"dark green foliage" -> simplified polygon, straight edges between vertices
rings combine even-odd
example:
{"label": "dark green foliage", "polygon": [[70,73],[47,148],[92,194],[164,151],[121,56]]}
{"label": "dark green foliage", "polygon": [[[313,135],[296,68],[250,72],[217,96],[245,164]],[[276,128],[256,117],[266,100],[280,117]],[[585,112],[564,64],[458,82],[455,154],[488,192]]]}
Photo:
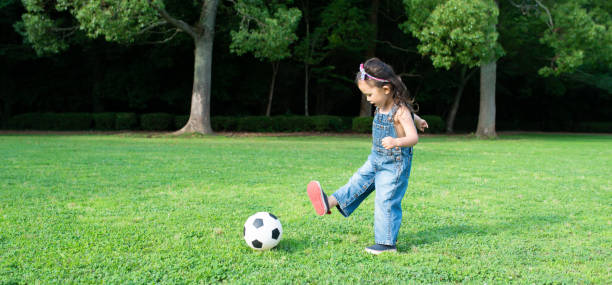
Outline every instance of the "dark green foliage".
{"label": "dark green foliage", "polygon": [[341,116],[340,118],[342,122],[342,130],[351,130],[352,128],[353,117],[349,116]]}
{"label": "dark green foliage", "polygon": [[54,130],[87,130],[91,129],[93,123],[93,119],[91,113],[59,113],[54,115]]}
{"label": "dark green foliage", "polygon": [[91,114],[85,113],[26,113],[12,117],[6,124],[8,129],[23,130],[89,130],[92,126],[92,118]]}
{"label": "dark green foliage", "polygon": [[[281,120],[284,120],[284,124],[289,128],[287,131],[298,132],[309,131],[313,131],[314,129],[314,123],[309,117],[299,116],[288,116]],[[281,131],[285,131],[284,129]]]}
{"label": "dark green foliage", "polygon": [[138,124],[138,116],[134,113],[117,113],[116,115],[116,119],[115,126],[117,130],[132,130],[137,128]]}
{"label": "dark green foliage", "polygon": [[371,132],[372,128],[372,125],[373,117],[357,117],[353,119],[352,124],[352,130],[356,132],[363,133],[367,133]]}
{"label": "dark green foliage", "polygon": [[[240,118],[239,120],[243,127],[239,126],[236,130],[246,131],[244,127],[245,126],[256,124],[262,127],[250,130],[252,131],[260,131],[258,132],[266,131],[287,132],[291,132],[310,131],[313,129],[310,126],[314,125],[305,117],[301,116],[283,116],[265,117],[252,117]],[[243,122],[247,118],[251,118],[255,120],[255,122],[247,123]]]}
{"label": "dark green foliage", "polygon": [[15,130],[42,129],[44,130],[51,129],[52,126],[50,121],[46,119],[46,114],[40,113],[27,113],[23,114],[17,115],[8,120],[5,125],[5,128]]}
{"label": "dark green foliage", "polygon": [[270,117],[262,116],[250,116],[246,117],[240,118],[238,122],[237,131],[254,132],[262,132],[273,131],[273,122]]}
{"label": "dark green foliage", "polygon": [[276,131],[283,132],[289,132],[293,130],[292,119],[291,121],[292,116],[275,116],[273,122],[274,120],[274,128]]}
{"label": "dark green foliage", "polygon": [[93,113],[92,115],[94,123],[94,129],[97,130],[113,130],[115,129],[115,125],[116,117],[115,113],[107,112],[105,113]]}
{"label": "dark green foliage", "polygon": [[425,130],[427,131],[425,132],[434,133],[441,133],[445,132],[445,123],[443,119],[441,117],[433,115],[424,115],[426,116],[422,116],[422,119],[426,120],[428,124],[429,128]]}
{"label": "dark green foliage", "polygon": [[274,116],[270,117],[262,116],[234,117],[224,116],[211,117],[212,128],[216,131],[230,131],[253,132],[310,132],[314,131],[323,132],[339,132],[346,129],[341,118],[336,116],[313,116],[309,117],[301,116]]}
{"label": "dark green foliage", "polygon": [[310,117],[314,124],[314,130],[321,132],[328,132],[330,131],[335,132],[342,131],[344,126],[341,118],[336,116],[321,115],[319,116],[314,116]]}
{"label": "dark green foliage", "polygon": [[[106,26],[109,15],[84,20],[94,25],[78,31],[65,52],[39,58],[16,30],[23,31],[23,14],[28,10],[24,3],[54,10],[55,2],[78,3],[74,1],[29,1],[9,0],[0,3],[0,86],[0,117],[4,128],[33,128],[34,124],[10,119],[13,115],[26,113],[65,112],[118,111],[140,113],[164,112],[175,114],[185,114],[190,103],[193,83],[193,40],[185,33],[180,33],[169,43],[158,45],[127,45],[107,42],[102,35],[95,40],[88,40],[85,34],[93,28],[131,27],[139,22],[134,18],[120,26]],[[541,11],[526,14],[507,1],[497,1],[500,7],[498,27],[499,41],[507,54],[498,62],[497,95],[497,127],[501,130],[579,130],[581,122],[611,121],[612,102],[609,45],[599,44],[589,51],[585,48],[610,33],[596,31],[608,25],[610,1],[564,1],[550,7],[559,31],[551,34]],[[276,84],[272,114],[303,114],[304,63],[308,63],[310,72],[310,114],[347,116],[345,129],[351,130],[353,117],[359,113],[359,93],[353,81],[358,64],[364,60],[365,49],[371,44],[368,16],[371,1],[310,1],[310,6],[305,8],[296,2],[288,6],[307,10],[295,32],[300,39],[294,43],[294,58],[282,61]],[[421,113],[443,116],[448,112],[459,81],[460,66],[454,66],[449,70],[433,68],[431,60],[417,52],[420,41],[399,29],[398,24],[407,21],[420,26],[435,20],[449,23],[454,19],[437,17],[430,12],[441,3],[456,3],[462,1],[407,1],[381,1],[380,8],[386,17],[379,17],[376,55],[393,66],[398,74],[420,75],[401,77],[419,104]],[[224,48],[215,49],[212,91],[212,115],[245,116],[262,114],[270,77],[270,64],[249,56],[240,56],[230,53],[231,31],[238,27],[240,19],[229,0],[218,9],[215,44]],[[459,132],[473,132],[478,119],[479,93],[478,80],[476,75],[466,84],[454,128]],[[170,14],[180,16],[187,24],[198,21],[201,1],[163,1]],[[570,65],[584,61],[577,72],[554,78],[554,84],[537,75],[541,66]],[[303,120],[272,117],[276,131],[293,131],[295,126],[304,129]],[[72,14],[67,10],[56,14],[39,13],[51,17],[63,29],[79,24]],[[237,122],[234,117],[212,127],[217,131],[236,130]],[[68,35],[67,31],[57,30],[60,34],[45,30],[46,20],[39,18],[41,37]],[[126,125],[118,129],[139,129],[138,117],[131,117]],[[35,119],[37,129],[54,129],[50,121]],[[148,38],[144,35],[134,40],[157,41],[166,36]],[[546,122],[553,115],[572,122]],[[100,5],[99,1],[90,1],[77,9]],[[307,39],[304,19],[310,19],[310,33]],[[119,28],[113,38],[130,36]],[[461,38],[461,42],[477,42],[484,38]],[[454,45],[449,52],[470,48]],[[139,1],[122,1],[129,6],[139,5]],[[412,13],[407,13],[405,7],[411,3],[424,5],[410,5]],[[435,41],[448,41],[448,38],[431,38]],[[110,6],[102,9],[91,12],[110,11]],[[445,10],[450,13],[452,6],[444,5]],[[43,48],[54,49],[55,45],[49,44]],[[125,18],[121,13],[111,17]],[[456,30],[463,35],[470,32]],[[576,52],[586,50],[583,56]]]}
{"label": "dark green foliage", "polygon": [[174,126],[176,129],[180,129],[184,126],[185,126],[187,122],[189,119],[189,115],[179,115],[174,117]]}
{"label": "dark green foliage", "polygon": [[170,130],[174,125],[174,116],[170,114],[166,113],[149,113],[141,115],[140,120],[140,125],[143,130],[156,131],[163,131]]}
{"label": "dark green foliage", "polygon": [[211,124],[214,131],[231,131],[236,130],[238,123],[238,117],[218,116],[216,117],[212,117],[211,120]]}
{"label": "dark green foliage", "polygon": [[612,122],[581,122],[574,125],[574,131],[581,132],[585,132],[606,133],[612,133]]}
{"label": "dark green foliage", "polygon": [[[242,117],[220,116],[212,117],[211,121],[214,131],[245,132],[342,132],[350,129],[354,132],[365,133],[371,132],[372,117],[345,117],[322,115],[309,117],[301,116],[254,116]],[[134,113],[109,113],[27,113],[14,116],[4,123],[3,128],[11,130],[115,130],[139,130],[138,115]],[[588,132],[612,133],[612,122],[598,122],[590,121],[571,124],[567,121],[557,120],[547,120],[538,125],[529,124],[516,120],[499,121],[496,126],[501,130],[512,130],[533,131],[538,130]],[[140,129],[152,131],[179,129],[186,124],[189,117],[185,115],[175,116],[165,113],[149,113],[140,116]],[[424,131],[427,133],[445,133],[445,123],[441,117],[433,115],[425,115],[421,117],[428,122],[429,128]],[[459,117],[458,121],[464,130],[469,128],[467,118]]]}

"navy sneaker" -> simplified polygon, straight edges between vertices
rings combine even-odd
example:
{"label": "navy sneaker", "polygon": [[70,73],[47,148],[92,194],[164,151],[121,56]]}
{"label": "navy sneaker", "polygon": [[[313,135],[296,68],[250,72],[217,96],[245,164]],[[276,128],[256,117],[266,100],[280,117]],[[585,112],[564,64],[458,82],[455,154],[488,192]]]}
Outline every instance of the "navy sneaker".
{"label": "navy sneaker", "polygon": [[375,244],[373,245],[365,248],[366,253],[367,252],[376,255],[378,255],[385,252],[397,252],[397,250],[395,246],[385,245],[379,244]]}

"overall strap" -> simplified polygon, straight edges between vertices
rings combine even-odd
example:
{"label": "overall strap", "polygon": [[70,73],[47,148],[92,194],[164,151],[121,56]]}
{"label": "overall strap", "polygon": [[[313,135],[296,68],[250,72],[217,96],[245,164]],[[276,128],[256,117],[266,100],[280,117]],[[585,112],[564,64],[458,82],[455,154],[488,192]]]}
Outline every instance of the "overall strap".
{"label": "overall strap", "polygon": [[394,104],[392,107],[391,111],[388,113],[389,119],[389,121],[393,121],[393,118],[395,113],[398,109],[399,108],[398,105]]}

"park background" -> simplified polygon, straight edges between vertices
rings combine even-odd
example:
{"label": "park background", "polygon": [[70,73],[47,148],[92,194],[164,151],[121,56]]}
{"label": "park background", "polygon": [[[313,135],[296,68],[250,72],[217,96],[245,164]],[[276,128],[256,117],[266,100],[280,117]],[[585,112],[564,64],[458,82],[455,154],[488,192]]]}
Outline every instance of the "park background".
{"label": "park background", "polygon": [[[359,91],[353,82],[360,63],[374,55],[391,64],[402,78],[419,105],[421,115],[434,115],[447,122],[456,94],[461,94],[454,125],[454,131],[474,132],[478,121],[480,84],[478,51],[456,49],[449,58],[432,62],[435,51],[425,51],[423,45],[436,46],[418,33],[446,23],[427,19],[437,4],[451,1],[420,2],[416,1],[373,1],[339,0],[327,1],[219,1],[214,38],[210,117],[266,116],[275,65],[277,69],[269,115],[331,115],[346,118],[363,116]],[[89,127],[37,125],[26,120],[51,121],[50,113],[89,113],[127,112],[136,114],[165,113],[174,116],[189,116],[194,75],[194,42],[189,36],[166,25],[152,33],[130,33],[121,25],[79,24],[67,10],[58,11],[52,0],[37,10],[37,1],[5,0],[0,7],[0,77],[2,89],[0,97],[2,127],[6,129],[53,129],[96,128],[93,120]],[[546,10],[537,5],[541,1],[498,1],[499,15],[495,18],[498,37],[495,42],[497,65],[495,90],[497,130],[610,132],[612,94],[610,4],[606,1],[544,1]],[[196,22],[200,14],[199,1],[165,1],[166,11],[188,23]],[[55,23],[40,34],[26,27],[46,22],[27,22],[25,15],[44,15]],[[254,23],[276,18],[279,22],[276,37]],[[187,118],[178,118],[179,123],[144,128],[178,129]],[[235,35],[243,32],[260,37],[241,41]],[[274,45],[279,33],[289,38]],[[548,24],[549,15],[554,21],[553,31]],[[141,124],[134,124],[131,129],[142,129]],[[112,35],[120,32],[128,38]],[[290,11],[284,17],[279,11]]]}
{"label": "park background", "polygon": [[[0,139],[0,284],[44,284],[137,283],[176,284],[245,283],[508,284],[610,284],[612,279],[612,207],[610,109],[612,46],[611,0],[491,0],[317,1],[51,0],[1,0],[0,5],[0,106],[3,129]],[[364,134],[318,134],[310,131],[369,132],[371,108],[365,112],[353,80],[360,63],[374,55],[392,64],[408,86],[431,126],[427,132],[445,132],[443,123],[452,112],[457,93],[461,95],[454,131],[477,134],[421,136],[415,150],[408,191],[402,203],[404,214],[396,255],[370,256],[362,250],[372,242],[372,196],[347,220],[336,212],[322,219],[314,214],[304,188],[309,180],[318,179],[326,190],[339,189],[371,153],[371,136]],[[283,241],[273,250],[255,253],[242,239],[244,220],[257,211],[273,212],[283,223]],[[608,132],[603,134],[501,132],[495,139],[479,139],[481,89],[496,99],[494,130]],[[217,135],[174,133],[194,116],[209,117],[213,131],[231,131]],[[209,8],[217,4],[213,55],[200,57],[201,46],[212,43]],[[194,98],[211,100],[210,113],[189,111]],[[213,64],[211,69],[198,74],[198,58]],[[232,131],[310,132],[265,135]],[[272,79],[276,77],[272,105],[269,100]],[[31,129],[79,132],[21,132]],[[489,80],[478,80],[481,69]]]}

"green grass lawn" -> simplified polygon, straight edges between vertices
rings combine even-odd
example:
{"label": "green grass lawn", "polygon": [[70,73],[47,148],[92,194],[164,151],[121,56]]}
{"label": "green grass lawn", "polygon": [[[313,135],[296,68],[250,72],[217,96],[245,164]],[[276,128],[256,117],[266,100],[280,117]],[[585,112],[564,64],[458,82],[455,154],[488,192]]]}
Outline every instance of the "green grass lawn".
{"label": "green grass lawn", "polygon": [[[242,137],[148,138],[136,135],[2,135],[0,142],[0,284],[71,283],[210,283],[220,281],[235,283],[422,283],[561,283],[612,283],[612,135],[512,135],[493,140],[479,140],[463,137],[422,137],[416,148],[409,186],[402,204],[404,216],[398,240],[398,253],[371,257],[363,249],[373,242],[373,194],[347,219],[336,212],[323,218],[315,215],[305,192],[307,182],[316,178],[330,194],[344,183],[366,161],[371,141],[366,137]],[[283,225],[283,239],[275,249],[265,252],[254,252],[242,239],[243,222],[257,211],[269,211],[279,217]]]}

